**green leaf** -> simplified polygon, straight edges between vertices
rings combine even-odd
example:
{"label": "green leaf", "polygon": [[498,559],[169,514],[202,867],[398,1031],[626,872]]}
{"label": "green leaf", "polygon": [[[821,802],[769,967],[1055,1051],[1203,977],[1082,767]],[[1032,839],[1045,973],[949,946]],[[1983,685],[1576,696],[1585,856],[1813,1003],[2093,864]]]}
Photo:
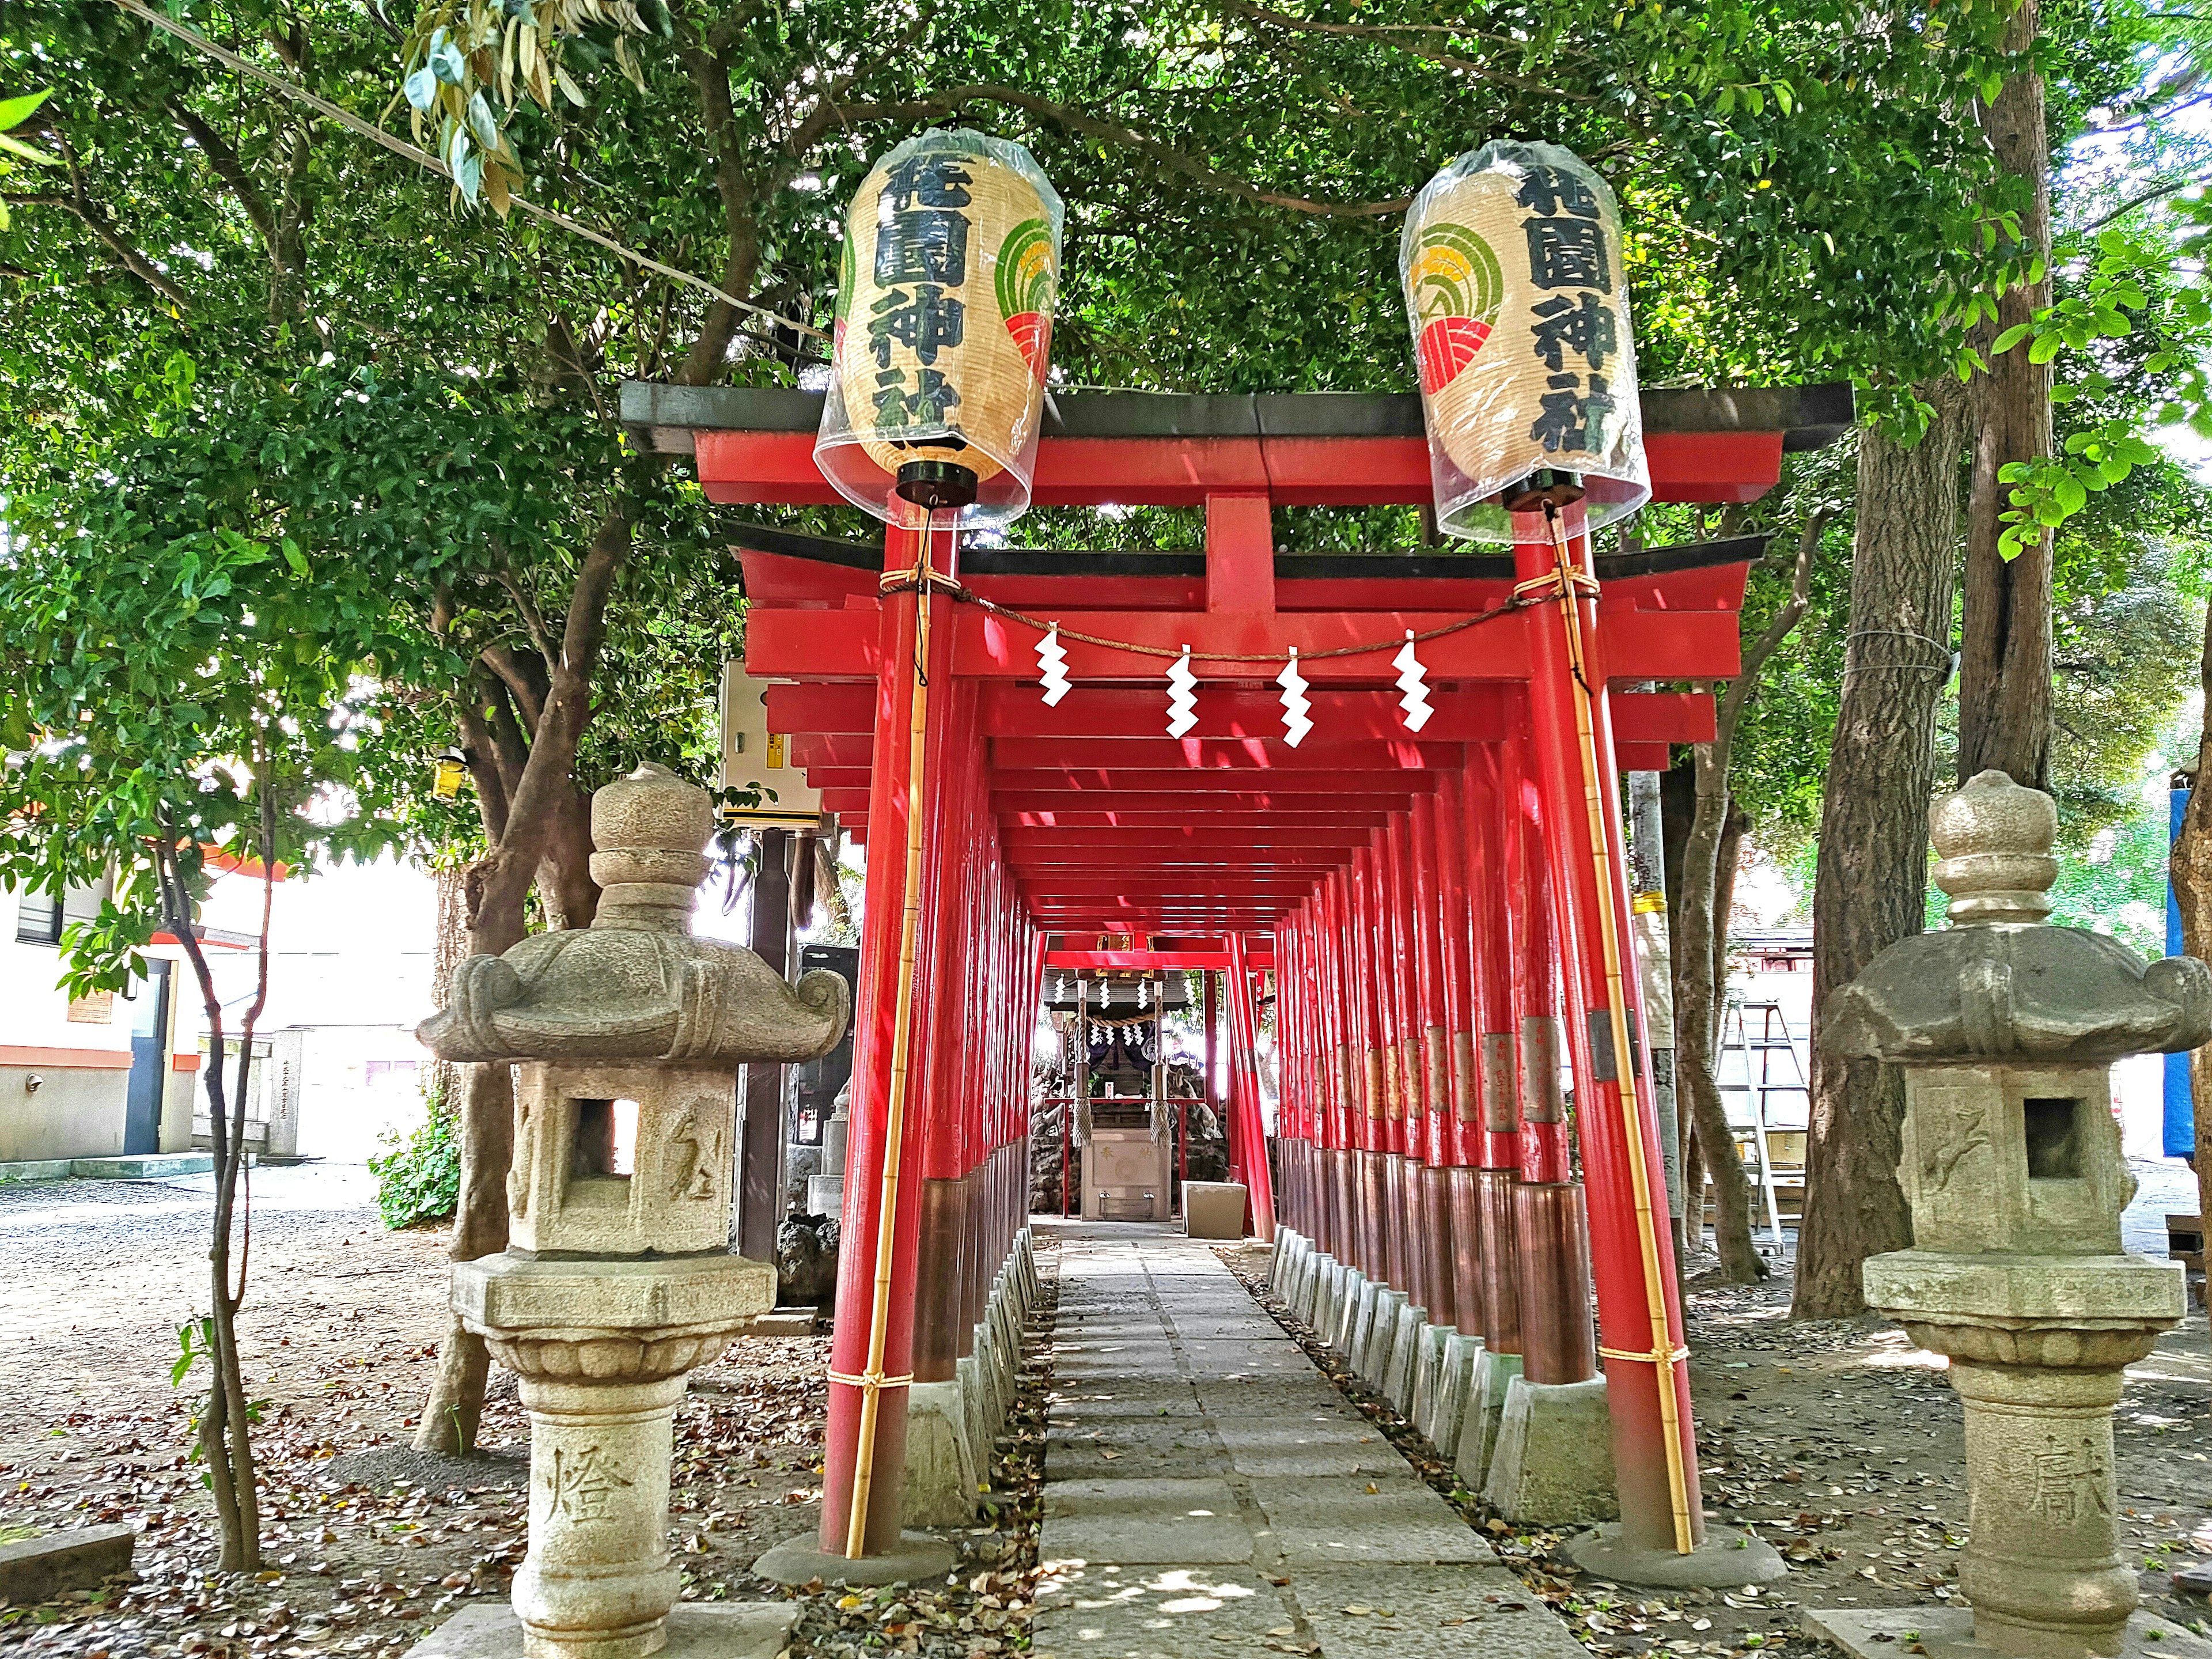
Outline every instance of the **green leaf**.
{"label": "green leaf", "polygon": [[0,100],[0,131],[6,131],[20,125],[40,107],[52,95],[52,88],[46,88],[36,92]]}
{"label": "green leaf", "polygon": [[407,76],[402,87],[410,104],[418,112],[426,114],[431,111],[437,96],[438,77],[433,70],[426,66],[416,70]]}
{"label": "green leaf", "polygon": [[2030,323],[2021,323],[2007,329],[1997,337],[1991,348],[1992,355],[2001,356],[2034,333],[2034,325]]}
{"label": "green leaf", "polygon": [[467,104],[466,113],[470,131],[480,149],[487,153],[496,152],[500,144],[500,130],[483,92],[479,89],[471,94]]}
{"label": "green leaf", "polygon": [[35,164],[48,166],[62,166],[58,158],[49,155],[20,141],[0,133],[0,153],[5,153]]}
{"label": "green leaf", "polygon": [[2060,336],[2046,334],[2037,338],[2029,349],[2029,362],[2038,365],[2050,363],[2066,343]]}

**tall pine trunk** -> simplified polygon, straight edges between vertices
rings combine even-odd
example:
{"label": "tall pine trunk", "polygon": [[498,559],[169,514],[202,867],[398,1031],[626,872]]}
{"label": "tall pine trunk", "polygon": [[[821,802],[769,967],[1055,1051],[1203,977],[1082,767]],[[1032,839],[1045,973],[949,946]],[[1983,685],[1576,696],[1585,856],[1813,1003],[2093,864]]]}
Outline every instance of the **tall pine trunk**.
{"label": "tall pine trunk", "polygon": [[[2042,76],[2032,69],[2008,78],[1982,118],[1999,166],[2025,188],[2017,242],[1998,252],[2019,263],[2021,279],[2002,294],[1998,318],[1976,329],[1976,343],[1990,364],[1971,382],[1973,459],[1964,578],[1957,777],[1961,783],[1984,769],[2001,769],[2025,787],[2047,789],[2052,735],[2052,539],[2044,528],[2008,562],[1999,550],[2011,489],[1999,475],[2008,465],[2043,460],[2053,453],[2051,368],[2031,362],[2026,340],[2000,356],[1989,356],[1995,338],[2051,302],[2050,155]],[[2032,52],[2037,37],[2039,0],[2023,0],[2005,30],[2004,47],[2013,54]],[[2040,282],[2025,282],[2040,266]]]}
{"label": "tall pine trunk", "polygon": [[1832,1060],[1820,1049],[1824,1001],[1889,945],[1923,929],[1929,812],[1935,781],[1934,712],[1951,670],[1950,631],[1956,568],[1963,402],[1955,381],[1939,380],[1920,389],[1935,410],[1921,441],[1908,449],[1877,428],[1862,434],[1846,664],[1823,800],[1814,895],[1813,1066],[1807,1183],[1793,1309],[1796,1318],[1847,1317],[1865,1310],[1860,1269],[1868,1256],[1910,1245],[1911,1218],[1897,1177],[1903,1110],[1902,1076],[1875,1061]]}

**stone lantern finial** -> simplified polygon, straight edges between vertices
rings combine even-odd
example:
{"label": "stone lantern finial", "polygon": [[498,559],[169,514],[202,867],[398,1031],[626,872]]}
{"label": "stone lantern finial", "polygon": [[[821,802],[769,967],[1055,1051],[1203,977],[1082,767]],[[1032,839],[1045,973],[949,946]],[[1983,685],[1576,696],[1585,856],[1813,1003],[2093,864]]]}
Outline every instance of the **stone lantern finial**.
{"label": "stone lantern finial", "polygon": [[2055,805],[2048,794],[2017,785],[2007,773],[1990,769],[1977,775],[1937,805],[1931,817],[1931,838],[1942,859],[1935,870],[1935,884],[1952,898],[1948,915],[1954,925],[2030,924],[2044,922],[2052,908],[2047,893],[2058,868],[2051,853],[2057,829]]}
{"label": "stone lantern finial", "polygon": [[623,778],[595,792],[591,802],[591,875],[604,890],[592,927],[685,933],[696,890],[709,864],[702,850],[714,828],[711,797],[658,763],[647,763]]}

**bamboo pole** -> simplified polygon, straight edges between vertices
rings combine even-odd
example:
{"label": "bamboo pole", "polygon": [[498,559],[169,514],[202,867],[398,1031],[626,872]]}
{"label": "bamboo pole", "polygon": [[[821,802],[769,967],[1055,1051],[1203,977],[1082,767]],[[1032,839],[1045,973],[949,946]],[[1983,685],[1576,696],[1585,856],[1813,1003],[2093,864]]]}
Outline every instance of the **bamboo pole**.
{"label": "bamboo pole", "polygon": [[933,521],[924,531],[911,669],[914,678],[909,724],[908,785],[904,906],[901,923],[900,948],[866,1369],[863,1374],[861,1409],[854,1483],[848,1518],[846,1557],[854,1560],[864,1556],[882,1392],[888,1381],[882,1373],[888,1332],[897,1216],[897,1189],[912,1054],[913,977],[921,902],[921,865],[928,681],[927,665],[930,629]]}
{"label": "bamboo pole", "polygon": [[1545,509],[1553,541],[1558,599],[1570,666],[1598,912],[1595,921],[1602,955],[1615,1056],[1615,1085],[1620,1104],[1652,1341],[1650,1358],[1657,1368],[1657,1401],[1664,1438],[1676,1551],[1687,1555],[1695,1548],[1693,1523],[1688,1510],[1686,1464],[1675,1381],[1678,1356],[1668,1315],[1640,1105],[1633,1083],[1632,1039],[1628,1025],[1613,874],[1607,858],[1608,842],[1600,775],[1591,687],[1578,607],[1580,596],[1563,518],[1548,502]]}

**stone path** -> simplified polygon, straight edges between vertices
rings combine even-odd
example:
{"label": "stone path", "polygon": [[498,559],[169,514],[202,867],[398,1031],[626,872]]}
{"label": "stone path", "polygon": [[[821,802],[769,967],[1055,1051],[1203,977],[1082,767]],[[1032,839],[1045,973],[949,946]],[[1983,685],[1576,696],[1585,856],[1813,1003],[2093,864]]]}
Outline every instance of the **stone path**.
{"label": "stone path", "polygon": [[1059,1226],[1060,1291],[1040,1552],[1051,1588],[1040,1597],[1031,1650],[1041,1659],[1189,1659],[1223,1652],[1276,1650],[1343,1659],[1370,1655],[1585,1659],[1585,1651],[1254,1302],[1206,1244],[1147,1225]]}

